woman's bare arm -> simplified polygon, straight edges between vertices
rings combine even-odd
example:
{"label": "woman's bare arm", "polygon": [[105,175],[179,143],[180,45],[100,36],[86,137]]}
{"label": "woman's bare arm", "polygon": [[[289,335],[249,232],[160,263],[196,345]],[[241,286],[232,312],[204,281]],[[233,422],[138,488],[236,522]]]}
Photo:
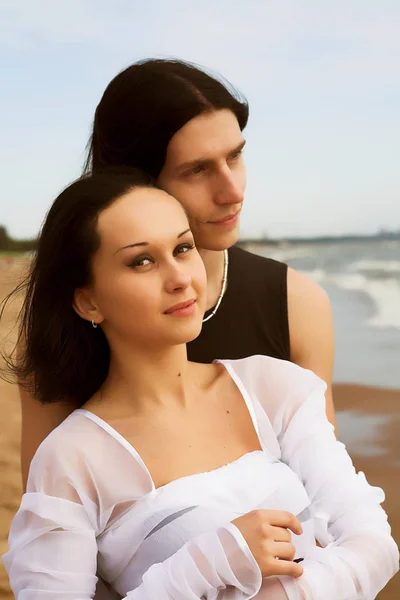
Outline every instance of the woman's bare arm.
{"label": "woman's bare arm", "polygon": [[335,413],[332,395],[332,381],[334,358],[334,334],[331,307],[329,298],[325,291],[316,283],[301,273],[289,268],[287,281],[288,287],[288,303],[290,342],[291,360],[300,366],[311,370],[326,382],[328,387],[326,394],[326,411],[328,420],[336,427]]}
{"label": "woman's bare arm", "polygon": [[77,406],[73,402],[42,405],[29,394],[23,387],[19,386],[21,402],[22,418],[21,447],[21,465],[23,488],[25,493],[28,476],[31,461],[38,447],[51,431],[57,427]]}

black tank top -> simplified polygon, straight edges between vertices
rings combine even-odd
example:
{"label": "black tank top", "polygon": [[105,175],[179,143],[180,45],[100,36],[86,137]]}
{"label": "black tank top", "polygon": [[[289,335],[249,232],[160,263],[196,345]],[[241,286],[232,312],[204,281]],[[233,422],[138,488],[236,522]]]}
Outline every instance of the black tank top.
{"label": "black tank top", "polygon": [[188,358],[194,362],[209,363],[216,359],[238,359],[258,354],[265,355],[290,361],[287,292],[287,265],[274,260],[256,255],[235,246],[229,249],[228,286],[224,297],[217,312],[208,322],[204,323],[200,336],[188,344]]}

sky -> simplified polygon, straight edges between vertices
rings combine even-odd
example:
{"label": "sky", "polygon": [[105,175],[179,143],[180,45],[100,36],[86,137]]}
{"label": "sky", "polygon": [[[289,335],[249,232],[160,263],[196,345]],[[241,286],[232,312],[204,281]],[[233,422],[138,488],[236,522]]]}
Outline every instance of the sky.
{"label": "sky", "polygon": [[51,204],[60,191],[81,172],[94,111],[108,82],[121,70],[137,60],[152,56],[190,60],[220,73],[246,95],[250,105],[250,122],[245,130],[248,185],[242,217],[242,237],[265,235],[275,237],[377,232],[381,228],[400,230],[400,1],[394,0],[204,0],[197,2],[177,0],[56,0],[0,0],[0,221],[14,238],[35,237]]}

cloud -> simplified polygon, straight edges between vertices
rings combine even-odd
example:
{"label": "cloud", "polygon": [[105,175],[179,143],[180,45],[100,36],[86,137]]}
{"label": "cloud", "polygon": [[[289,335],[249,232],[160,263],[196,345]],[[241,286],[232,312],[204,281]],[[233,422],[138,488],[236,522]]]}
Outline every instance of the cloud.
{"label": "cloud", "polygon": [[[124,66],[145,56],[177,56],[215,69],[240,88],[249,99],[251,110],[247,151],[250,180],[245,226],[249,233],[254,233],[261,221],[281,229],[288,227],[287,208],[293,217],[293,228],[300,226],[319,228],[335,217],[335,199],[341,197],[343,209],[350,210],[352,221],[357,222],[357,211],[372,188],[380,200],[388,220],[397,218],[388,204],[399,194],[397,167],[391,160],[400,131],[396,99],[400,94],[398,75],[400,71],[400,3],[396,0],[334,0],[330,2],[315,0],[204,0],[199,4],[183,0],[116,0],[112,3],[104,0],[0,0],[0,46],[8,80],[9,104],[0,97],[0,114],[10,114],[2,130],[9,130],[3,146],[3,163],[14,178],[10,175],[10,215],[13,210],[15,227],[21,228],[20,211],[28,210],[25,197],[33,197],[28,211],[33,215],[40,203],[43,212],[53,195],[79,168],[94,107],[108,81]],[[317,198],[322,195],[328,205],[323,214],[316,215]],[[25,176],[23,182],[14,183],[22,163]],[[382,174],[382,181],[373,183],[374,171]],[[33,227],[33,217],[25,227]]]}
{"label": "cloud", "polygon": [[395,0],[338,0],[322,3],[318,0],[249,0],[245,3],[238,0],[204,0],[200,3],[191,3],[186,0],[151,0],[145,3],[132,0],[117,0],[112,3],[101,0],[35,0],[3,0],[0,6],[0,42],[7,47],[34,49],[43,45],[60,44],[89,46],[120,60],[121,67],[139,58],[147,56],[178,56],[217,69],[244,89],[248,88],[257,92],[292,87],[293,81],[322,90],[331,90],[343,85],[350,87],[357,85],[391,85],[394,80],[394,72],[400,70],[400,36],[397,31],[400,20],[400,3]]}
{"label": "cloud", "polygon": [[205,0],[200,4],[189,3],[185,0],[150,0],[145,3],[133,0],[116,0],[112,3],[99,0],[37,0],[33,3],[29,0],[2,0],[0,7],[2,27],[0,40],[4,43],[33,44],[41,41],[70,43],[94,41],[101,45],[125,48],[135,43],[135,36],[140,35],[141,44],[149,44],[171,42],[174,47],[192,47],[206,52],[209,44],[213,50],[218,46],[228,52],[247,54],[247,43],[253,46],[255,42],[265,49],[277,44],[289,48],[302,38],[311,34],[322,39],[338,39],[353,44],[362,44],[378,48],[381,52],[400,50],[400,37],[398,33],[398,24],[400,17],[400,5],[396,0],[383,0],[378,3],[374,0],[337,0],[331,3],[322,3],[318,0],[248,0],[245,4],[238,0],[220,0],[216,3],[212,0]]}

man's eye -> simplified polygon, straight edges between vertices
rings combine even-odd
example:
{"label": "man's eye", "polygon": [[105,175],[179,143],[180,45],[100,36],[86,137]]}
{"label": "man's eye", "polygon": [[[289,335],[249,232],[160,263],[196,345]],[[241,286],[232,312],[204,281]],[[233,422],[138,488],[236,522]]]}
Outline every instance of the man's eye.
{"label": "man's eye", "polygon": [[186,174],[189,175],[197,175],[204,171],[205,169],[205,167],[201,165],[196,167],[195,167],[189,170]]}
{"label": "man's eye", "polygon": [[242,155],[243,151],[243,149],[241,149],[230,156],[230,159],[234,160],[238,158]]}
{"label": "man's eye", "polygon": [[186,253],[191,250],[195,248],[194,244],[185,243],[178,246],[176,248],[174,252],[174,256],[178,255],[176,254],[181,254]]}

